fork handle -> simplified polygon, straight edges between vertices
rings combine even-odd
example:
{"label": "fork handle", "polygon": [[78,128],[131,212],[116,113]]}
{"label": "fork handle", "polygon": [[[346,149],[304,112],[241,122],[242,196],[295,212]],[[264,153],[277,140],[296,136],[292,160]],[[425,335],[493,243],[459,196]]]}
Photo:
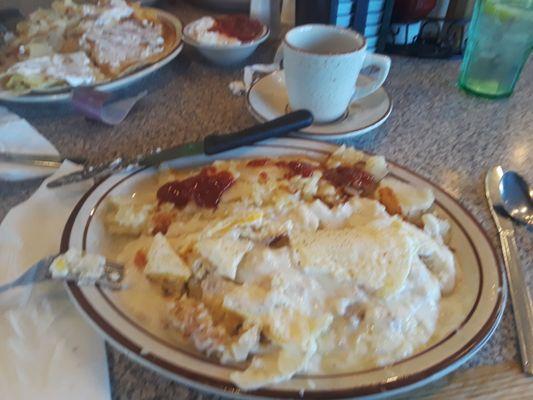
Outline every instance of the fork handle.
{"label": "fork handle", "polygon": [[18,286],[20,285],[16,282],[18,281],[14,281],[7,284],[1,285],[0,286],[0,294],[13,288]]}
{"label": "fork handle", "polygon": [[523,370],[527,375],[533,375],[533,303],[522,271],[520,267],[515,238],[514,234],[514,230],[501,230],[500,237],[504,261],[507,272],[508,280],[517,332]]}

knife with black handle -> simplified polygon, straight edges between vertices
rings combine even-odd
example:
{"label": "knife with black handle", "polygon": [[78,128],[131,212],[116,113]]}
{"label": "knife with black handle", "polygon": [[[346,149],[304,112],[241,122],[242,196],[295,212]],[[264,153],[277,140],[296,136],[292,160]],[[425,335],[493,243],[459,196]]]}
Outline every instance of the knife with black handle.
{"label": "knife with black handle", "polygon": [[268,139],[280,137],[311,125],[313,121],[313,115],[308,110],[298,110],[275,119],[237,132],[223,135],[212,134],[197,142],[185,144],[162,150],[158,150],[146,155],[141,155],[129,160],[128,159],[118,158],[110,162],[94,166],[89,166],[80,171],[69,174],[48,182],[47,187],[53,188],[94,178],[102,177],[129,167],[148,166],[155,166],[167,161],[183,157],[202,154],[213,155]]}

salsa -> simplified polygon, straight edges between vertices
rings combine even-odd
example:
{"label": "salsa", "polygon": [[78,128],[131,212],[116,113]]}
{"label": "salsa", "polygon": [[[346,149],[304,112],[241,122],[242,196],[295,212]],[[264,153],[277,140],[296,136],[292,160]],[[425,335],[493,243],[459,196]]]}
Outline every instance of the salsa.
{"label": "salsa", "polygon": [[334,168],[324,169],[324,167],[315,165],[302,161],[295,160],[291,161],[278,161],[274,163],[271,159],[265,158],[259,158],[248,161],[246,165],[250,167],[262,167],[270,164],[288,170],[286,178],[290,179],[294,176],[310,177],[316,169],[322,171],[322,177],[338,188],[350,187],[359,190],[365,190],[371,188],[376,183],[374,177],[364,170],[364,162],[360,162],[350,166],[341,166]]}
{"label": "salsa", "polygon": [[[157,192],[157,198],[160,203],[170,202],[179,208],[184,208],[190,201],[194,201],[199,207],[208,208],[216,208],[222,196],[235,182],[234,176],[228,171],[218,171],[212,167],[205,167],[197,174],[182,180],[172,181],[161,186]],[[320,166],[298,160],[273,162],[273,160],[266,158],[259,158],[248,161],[246,165],[250,167],[259,167],[271,164],[287,170],[286,178],[290,179],[294,176],[310,177],[316,169],[322,172],[322,177],[338,189],[351,188],[365,192],[372,188],[376,183],[374,177],[362,169],[362,165],[340,166],[333,168],[324,169]],[[268,178],[265,172],[264,176],[259,176],[259,181],[264,182]]]}
{"label": "salsa", "polygon": [[270,159],[266,158],[258,158],[260,159],[255,159],[248,161],[246,165],[249,167],[261,167],[267,165],[270,161]]}
{"label": "salsa", "polygon": [[160,203],[168,202],[172,203],[179,208],[184,208],[190,201],[194,201],[199,207],[210,208],[216,208],[223,193],[229,189],[235,181],[233,175],[227,171],[222,171],[218,172],[212,168],[203,168],[198,174],[182,180],[178,180],[167,183],[160,187],[157,192],[157,198]]}
{"label": "salsa", "polygon": [[303,177],[310,177],[313,173],[318,167],[308,163],[299,161],[290,161],[288,162],[284,161],[280,161],[276,163],[277,166],[288,169],[288,174],[287,178],[291,178],[291,177],[299,175]]}
{"label": "salsa", "polygon": [[240,40],[242,42],[246,42],[251,41],[259,37],[263,31],[263,26],[259,20],[252,19],[245,15],[241,14],[234,15],[228,15],[215,18],[215,23],[213,27],[208,30],[218,32],[227,36],[233,37]]}
{"label": "salsa", "polygon": [[274,165],[280,168],[288,170],[286,178],[290,179],[291,177],[299,175],[305,177],[310,177],[314,171],[319,169],[319,167],[306,162],[298,161],[278,161],[273,163],[271,159],[267,158],[260,158],[256,159],[253,159],[247,162],[247,167],[262,167],[268,165]]}
{"label": "salsa", "polygon": [[375,181],[373,176],[360,168],[356,166],[339,166],[339,167],[327,169],[323,172],[323,177],[333,185],[338,188],[349,187],[356,189],[366,189],[374,185]]}

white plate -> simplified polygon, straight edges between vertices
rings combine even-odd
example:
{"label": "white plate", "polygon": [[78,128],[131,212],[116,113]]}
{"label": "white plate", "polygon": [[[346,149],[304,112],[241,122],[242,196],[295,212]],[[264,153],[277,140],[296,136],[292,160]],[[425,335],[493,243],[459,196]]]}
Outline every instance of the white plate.
{"label": "white plate", "polygon": [[[181,51],[183,47],[182,38],[182,25],[180,20],[175,16],[167,12],[157,9],[149,9],[156,14],[158,18],[166,20],[175,28],[177,37],[174,50],[164,58],[155,63],[149,65],[122,77],[113,80],[107,83],[96,85],[94,87],[101,91],[110,92],[129,85],[145,77],[155,71],[160,69],[174,59]],[[9,92],[0,92],[0,101],[4,101],[16,103],[50,103],[66,101],[70,99],[72,94],[68,88],[64,90],[56,93],[36,94],[31,93],[26,95],[17,96],[9,94]]]}
{"label": "white plate", "polygon": [[[380,88],[371,95],[352,103],[344,116],[335,122],[324,124],[314,124],[294,134],[298,136],[322,140],[331,140],[359,136],[381,125],[388,117],[392,110],[392,102],[384,88]],[[247,94],[247,104],[250,111],[255,118],[261,121],[266,121],[274,119],[287,113],[288,109],[288,98],[283,71],[276,71],[257,80],[252,86]],[[360,75],[358,83],[366,83],[370,78]]]}
{"label": "white plate", "polygon": [[[66,287],[73,301],[94,327],[113,345],[143,365],[152,368],[167,377],[198,389],[231,397],[264,398],[340,398],[360,396],[386,397],[415,388],[445,375],[469,359],[490,337],[501,318],[506,298],[505,282],[494,251],[484,232],[469,212],[450,196],[429,181],[394,163],[389,163],[392,176],[418,186],[430,186],[435,194],[437,211],[451,222],[451,246],[454,250],[461,269],[460,280],[451,299],[460,303],[449,318],[455,318],[454,322],[439,322],[439,334],[426,349],[392,365],[358,372],[329,375],[299,375],[286,382],[251,392],[241,392],[229,381],[229,375],[236,367],[221,364],[198,353],[189,345],[170,344],[167,339],[151,331],[124,310],[117,300],[117,294],[94,287],[78,287],[72,284]],[[114,255],[109,246],[112,241],[103,228],[103,210],[109,195],[131,195],[158,172],[153,167],[112,176],[91,189],[73,210],[63,233],[62,250],[73,247],[110,256]],[[274,156],[301,154],[320,159],[335,150],[336,146],[314,141],[290,139],[278,139],[224,153],[221,158]],[[177,168],[189,167],[212,161],[214,157],[197,156],[176,160],[172,165]]]}

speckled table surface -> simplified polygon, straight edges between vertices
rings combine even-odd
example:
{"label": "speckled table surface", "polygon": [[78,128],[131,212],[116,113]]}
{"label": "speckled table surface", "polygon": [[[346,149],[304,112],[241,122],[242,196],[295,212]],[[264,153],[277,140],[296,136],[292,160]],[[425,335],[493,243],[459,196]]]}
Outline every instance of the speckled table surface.
{"label": "speckled table surface", "polygon": [[[393,111],[387,123],[358,139],[339,141],[383,155],[429,178],[449,192],[474,214],[488,233],[494,245],[498,246],[496,231],[486,206],[483,188],[483,177],[488,168],[496,164],[521,172],[533,183],[533,83],[533,61],[527,65],[512,97],[506,100],[489,101],[465,95],[455,86],[460,61],[422,60],[393,57],[392,69],[385,86],[394,102]],[[21,106],[7,105],[11,110],[26,118],[65,155],[82,155],[95,162],[107,159],[117,154],[133,155],[157,146],[165,147],[196,139],[213,132],[228,132],[253,124],[254,120],[246,110],[244,98],[231,96],[227,83],[241,77],[241,69],[221,69],[206,63],[191,49],[187,48],[176,60],[144,81],[125,90],[134,93],[146,88],[149,92],[122,124],[113,128],[88,120],[72,111],[67,105],[53,106]],[[151,372],[109,347],[108,352],[112,392],[115,399],[211,398]],[[489,342],[464,368],[485,364],[494,364],[517,359],[517,347],[512,314],[508,305],[500,325]],[[39,180],[17,183],[0,182],[0,219],[12,207],[29,196],[40,184]],[[522,228],[517,228],[518,245],[522,264],[527,275],[529,287],[533,289],[533,236]],[[209,12],[178,2],[171,6],[164,5],[186,22]],[[277,44],[271,42],[261,47],[249,62],[270,62]]]}

